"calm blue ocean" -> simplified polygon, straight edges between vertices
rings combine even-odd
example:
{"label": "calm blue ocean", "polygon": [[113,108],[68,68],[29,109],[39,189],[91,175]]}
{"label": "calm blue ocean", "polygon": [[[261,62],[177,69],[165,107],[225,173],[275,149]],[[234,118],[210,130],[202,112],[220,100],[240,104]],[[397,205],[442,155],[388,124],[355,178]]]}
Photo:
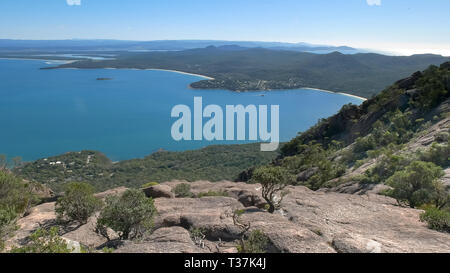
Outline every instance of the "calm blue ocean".
{"label": "calm blue ocean", "polygon": [[[362,100],[342,95],[304,89],[299,90],[239,93],[222,90],[194,90],[187,88],[190,83],[201,79],[200,77],[163,71],[123,70],[100,69],[90,70],[63,69],[53,70],[40,70],[39,68],[53,65],[45,61],[23,60],[4,60],[0,61],[0,154],[5,154],[9,157],[20,156],[27,161],[72,151],[89,150],[101,151],[114,161],[143,157],[161,148],[174,151],[197,149],[208,145],[230,143],[226,142],[188,141],[178,142],[171,139],[171,127],[175,119],[170,117],[172,107],[178,104],[185,104],[193,107],[193,96],[202,96],[204,105],[212,104],[225,105],[247,104],[264,105],[276,104],[280,105],[280,137],[282,141],[287,141],[316,123],[320,119],[334,114],[346,103],[360,104]],[[101,77],[113,79],[106,81],[97,81]]]}

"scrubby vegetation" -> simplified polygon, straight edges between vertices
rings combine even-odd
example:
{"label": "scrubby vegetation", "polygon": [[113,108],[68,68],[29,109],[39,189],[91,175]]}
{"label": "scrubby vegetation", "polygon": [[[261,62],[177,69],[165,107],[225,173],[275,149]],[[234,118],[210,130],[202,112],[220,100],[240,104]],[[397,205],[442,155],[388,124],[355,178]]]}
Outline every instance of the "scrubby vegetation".
{"label": "scrubby vegetation", "polygon": [[15,223],[17,216],[15,209],[14,209],[10,207],[0,208],[0,251],[4,249],[4,244],[3,240],[13,232],[17,228],[15,224]]}
{"label": "scrubby vegetation", "polygon": [[199,150],[180,152],[171,152],[163,151],[157,152],[143,159],[137,159],[119,162],[114,164],[105,156],[99,152],[87,151],[72,153],[40,160],[26,164],[19,168],[14,169],[14,172],[22,177],[48,185],[57,192],[64,191],[64,185],[70,182],[77,182],[84,181],[95,187],[96,191],[101,191],[120,186],[135,188],[141,187],[146,181],[159,182],[164,182],[177,179],[190,181],[207,180],[211,181],[234,180],[238,177],[239,173],[251,167],[270,163],[277,156],[279,152],[260,152],[260,144],[245,144],[243,145],[228,145],[212,146]]}
{"label": "scrubby vegetation", "polygon": [[317,190],[326,182],[340,176],[345,172],[346,166],[340,162],[332,160],[333,153],[335,153],[339,146],[339,143],[335,142],[333,147],[324,148],[321,144],[316,143],[313,141],[308,144],[303,144],[298,147],[299,154],[295,156],[285,157],[280,164],[292,172],[292,175],[297,175],[297,182],[312,189]]}
{"label": "scrubby vegetation", "polygon": [[430,162],[414,161],[403,170],[395,172],[387,181],[386,184],[392,186],[394,190],[390,191],[390,195],[400,201],[405,201],[412,208],[421,206],[422,205],[434,202],[439,198],[439,190],[441,187],[440,182],[437,180],[442,177],[444,173],[441,168]]}
{"label": "scrubby vegetation", "polygon": [[70,248],[65,240],[61,238],[58,234],[58,228],[54,227],[48,230],[41,228],[34,232],[30,237],[30,243],[22,247],[18,248],[14,248],[10,251],[13,253],[71,253],[75,249]]}
{"label": "scrubby vegetation", "polygon": [[31,183],[27,183],[4,170],[0,170],[0,251],[3,247],[3,240],[8,236],[16,229],[15,223],[17,218],[25,213],[29,208],[37,203],[38,199],[33,191],[37,185]]}
{"label": "scrubby vegetation", "polygon": [[207,232],[208,231],[203,228],[199,228],[191,227],[189,230],[191,239],[198,247],[203,248],[205,247],[204,241],[206,237]]}
{"label": "scrubby vegetation", "polygon": [[262,231],[258,230],[253,230],[245,239],[241,241],[237,248],[239,253],[265,253],[269,252],[270,242],[270,240]]}
{"label": "scrubby vegetation", "polygon": [[255,170],[251,182],[258,183],[262,185],[262,196],[269,205],[268,212],[273,214],[275,210],[279,208],[284,197],[288,192],[283,190],[290,184],[292,183],[293,179],[286,170],[280,167],[270,167],[262,167]]}
{"label": "scrubby vegetation", "polygon": [[421,160],[432,162],[436,164],[437,165],[444,167],[449,167],[450,165],[450,140],[444,144],[434,143],[430,149],[428,151],[420,153],[420,156]]}
{"label": "scrubby vegetation", "polygon": [[384,182],[398,171],[400,171],[410,164],[410,159],[405,157],[401,155],[397,155],[393,153],[393,150],[388,150],[380,156],[378,162],[376,166],[366,171],[365,175],[359,178],[361,183],[370,184],[376,184]]}
{"label": "scrubby vegetation", "polygon": [[438,103],[442,101],[441,98],[449,96],[448,85],[448,75],[449,71],[448,68],[444,69],[439,69],[439,67],[432,65],[428,69],[424,71],[423,76],[419,79],[417,83],[417,87],[422,91],[418,94],[416,99],[412,103],[414,106],[427,109],[430,109],[438,105]]}
{"label": "scrubby vegetation", "polygon": [[60,220],[64,220],[75,221],[81,224],[85,224],[90,216],[92,216],[95,211],[99,210],[102,204],[101,200],[94,196],[94,188],[90,185],[86,183],[71,183],[66,186],[66,190],[63,197],[59,198],[56,204],[56,212]]}
{"label": "scrubby vegetation", "polygon": [[201,192],[197,194],[192,193],[191,190],[191,185],[187,183],[182,183],[175,186],[172,191],[175,195],[175,197],[180,198],[194,198],[213,197],[222,196],[227,197],[230,195],[225,191],[219,190],[221,191],[213,191],[211,190],[207,192]]}
{"label": "scrubby vegetation", "polygon": [[185,183],[181,183],[181,184],[176,185],[173,190],[172,190],[176,197],[179,198],[192,198],[196,196],[190,191],[191,187],[189,184]]}
{"label": "scrubby vegetation", "polygon": [[428,227],[435,230],[439,231],[448,232],[450,233],[450,209],[441,210],[437,208],[433,207],[428,207],[430,208],[426,208],[425,212],[421,215],[421,221],[426,222],[428,223]]}
{"label": "scrubby vegetation", "polygon": [[110,228],[119,234],[120,240],[134,239],[142,236],[147,232],[151,231],[153,224],[153,218],[157,212],[152,199],[146,197],[142,191],[135,189],[130,189],[120,196],[114,196],[106,198],[106,204],[99,217],[97,223],[96,231],[110,241],[110,237],[108,234],[108,228]]}

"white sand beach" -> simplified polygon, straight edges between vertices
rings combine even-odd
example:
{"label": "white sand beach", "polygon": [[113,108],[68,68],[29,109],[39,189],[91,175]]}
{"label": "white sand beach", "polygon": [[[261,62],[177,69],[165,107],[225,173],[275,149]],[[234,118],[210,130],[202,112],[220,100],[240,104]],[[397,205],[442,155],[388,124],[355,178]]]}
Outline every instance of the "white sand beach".
{"label": "white sand beach", "polygon": [[191,73],[174,70],[160,69],[145,69],[145,70],[162,71],[172,72],[182,74],[196,76],[204,78],[210,80],[214,80],[214,78],[203,75]]}
{"label": "white sand beach", "polygon": [[369,100],[366,98],[362,97],[346,93],[342,92],[337,92],[326,90],[315,88],[302,88],[300,89],[305,89],[318,91],[330,93],[339,94],[355,98],[360,99],[364,101]]}

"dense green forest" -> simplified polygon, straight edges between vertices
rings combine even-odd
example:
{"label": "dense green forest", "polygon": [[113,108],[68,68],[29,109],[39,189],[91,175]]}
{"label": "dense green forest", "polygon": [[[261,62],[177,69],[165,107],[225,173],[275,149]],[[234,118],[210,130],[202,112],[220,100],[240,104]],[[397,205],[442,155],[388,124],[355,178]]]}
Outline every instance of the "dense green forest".
{"label": "dense green forest", "polygon": [[278,152],[260,152],[260,144],[244,144],[240,145],[228,145],[210,146],[203,149],[181,152],[174,152],[162,151],[154,153],[143,159],[135,159],[113,163],[104,155],[98,152],[92,151],[73,152],[62,155],[35,161],[14,169],[15,173],[24,178],[46,184],[56,191],[61,191],[66,183],[74,181],[82,181],[89,182],[99,191],[119,186],[138,187],[149,182],[161,182],[170,181],[175,179],[191,181],[202,180],[218,181],[223,180],[235,180],[239,173],[250,167],[269,163],[278,156]]}
{"label": "dense green forest", "polygon": [[414,72],[422,70],[432,64],[437,65],[450,60],[450,58],[437,55],[389,56],[371,53],[347,55],[337,52],[326,54],[318,54],[281,50],[274,50],[259,48],[248,49],[237,46],[227,46],[217,47],[211,46],[206,48],[181,51],[153,52],[117,52],[114,60],[84,60],[59,66],[59,68],[102,68],[111,67],[115,68],[160,69],[169,69],[205,75],[214,78],[214,80],[204,80],[191,84],[192,88],[214,89],[218,88],[239,91],[289,89],[308,87],[348,93],[369,98],[398,79],[406,77]]}

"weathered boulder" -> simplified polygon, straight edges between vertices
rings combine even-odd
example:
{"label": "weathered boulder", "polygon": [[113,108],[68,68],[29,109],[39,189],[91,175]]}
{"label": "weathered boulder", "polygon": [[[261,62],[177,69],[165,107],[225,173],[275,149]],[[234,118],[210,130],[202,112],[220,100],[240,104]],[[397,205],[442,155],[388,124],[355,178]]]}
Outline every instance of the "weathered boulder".
{"label": "weathered boulder", "polygon": [[[243,209],[244,213],[240,218],[243,223],[250,223],[250,230],[258,229],[264,232],[270,240],[271,252],[313,253],[334,252],[450,252],[450,234],[430,230],[419,218],[422,211],[398,206],[395,200],[388,197],[370,193],[356,195],[331,192],[315,192],[300,186],[288,186],[289,193],[282,202],[282,209],[271,214],[254,206],[257,199],[261,199],[261,186],[257,184],[236,183],[227,181],[214,183],[202,181],[191,183],[191,190],[196,193],[211,191],[226,192],[228,196],[221,196],[198,198],[156,198],[155,203],[158,213],[155,219],[155,232],[141,240],[120,242],[117,252],[173,253],[180,252],[188,253],[207,252],[235,252],[237,242],[243,230],[233,223],[232,214],[237,209]],[[32,208],[29,214],[18,220],[19,230],[7,243],[7,247],[25,244],[29,235],[40,227],[49,227],[56,224],[55,203],[47,203]],[[94,233],[97,214],[89,219],[88,223],[79,227],[66,227],[62,231],[63,238],[82,245],[97,248],[105,245],[105,239]],[[190,233],[191,228],[200,228],[205,237],[200,244],[192,240]],[[127,189],[123,188],[96,195],[102,197],[119,194]],[[171,188],[181,181],[163,183]],[[251,198],[243,202],[243,196]]]}
{"label": "weathered boulder", "polygon": [[335,187],[331,188],[323,188],[317,191],[320,192],[332,192],[350,194],[364,195],[365,194],[378,194],[386,190],[391,189],[393,188],[384,184],[367,184],[361,183],[357,181],[349,181],[344,183],[340,184]]}
{"label": "weathered boulder", "polygon": [[33,187],[32,190],[33,194],[35,194],[37,198],[38,197],[42,204],[43,203],[55,202],[59,196],[52,191],[49,187],[43,184],[33,183],[32,182]]}
{"label": "weathered boulder", "polygon": [[[371,242],[369,248],[376,245],[380,247],[380,252],[450,252],[450,234],[438,232],[427,228],[426,224],[421,222],[419,216],[423,211],[396,206],[396,201],[391,198],[375,194],[361,195],[355,195],[335,193],[314,192],[304,187],[289,187],[290,194],[283,200],[283,209],[286,215],[292,222],[321,234],[329,242],[337,246],[336,251],[343,252],[347,249],[353,252],[367,252],[366,243]],[[378,242],[379,246],[371,241]],[[345,239],[341,236],[345,234]]]}
{"label": "weathered boulder", "polygon": [[301,226],[291,221],[281,213],[272,214],[258,209],[247,208],[241,218],[243,222],[250,223],[252,231],[256,229],[263,231],[265,235],[269,238],[272,246],[270,252],[287,253],[333,253],[335,251],[323,237],[303,226]]}
{"label": "weathered boulder", "polygon": [[146,188],[144,188],[143,191],[147,197],[152,198],[175,198],[175,194],[172,192],[172,188],[170,186],[166,185],[156,185]]}
{"label": "weathered boulder", "polygon": [[104,192],[98,193],[94,195],[98,198],[104,199],[110,196],[117,196],[122,194],[129,188],[123,187],[119,187],[117,188],[111,189]]}
{"label": "weathered boulder", "polygon": [[201,248],[195,245],[190,236],[190,233],[186,229],[179,227],[169,227],[158,229],[147,238],[141,241],[131,242],[133,241],[126,241],[114,252],[119,253],[205,253],[210,251]]}
{"label": "weathered boulder", "polygon": [[189,183],[191,186],[191,192],[197,194],[211,191],[216,192],[225,192],[228,196],[238,200],[245,207],[255,206],[261,208],[262,208],[267,204],[261,196],[261,186],[258,184],[252,184],[237,182],[223,181],[219,182],[199,181],[191,183],[184,181],[173,181],[164,183],[164,185],[168,185],[173,188],[177,185],[183,183]]}
{"label": "weathered boulder", "polygon": [[21,218],[17,221],[18,230],[13,237],[6,241],[6,249],[8,249],[26,244],[28,241],[29,236],[39,228],[44,227],[48,227],[56,224],[55,202],[50,203],[45,203],[37,206],[30,209],[29,213],[25,217]]}
{"label": "weathered boulder", "polygon": [[163,227],[179,226],[188,230],[191,228],[202,228],[206,230],[208,238],[231,240],[237,239],[240,231],[233,223],[231,215],[234,210],[243,208],[242,204],[233,198],[227,197],[207,197],[203,198],[187,198],[165,199],[163,198],[155,200],[155,205],[158,211],[158,215],[155,220],[155,224],[156,228]]}
{"label": "weathered boulder", "polygon": [[[91,248],[95,248],[106,243],[107,239],[95,232],[96,228],[97,220],[99,213],[96,213],[95,215],[89,218],[87,223],[65,233],[63,237],[68,239],[74,241],[78,242],[84,246]],[[112,240],[117,239],[118,235],[111,230],[109,230],[108,234]]]}
{"label": "weathered boulder", "polygon": [[[205,230],[206,239],[210,241],[230,241],[239,239],[242,230],[233,223],[232,215],[234,210],[243,208],[242,204],[233,198],[225,197],[208,197],[199,199],[185,198],[179,198],[171,200],[167,199],[158,199],[154,201],[159,213],[156,222],[157,227],[164,226],[178,226],[183,227],[188,230],[191,228],[200,228]],[[245,212],[242,217],[242,221],[251,223],[251,229],[258,229],[263,231],[270,239],[272,243],[272,252],[291,252],[295,253],[316,252],[335,252],[324,239],[308,229],[297,225],[281,214],[270,214],[262,210],[255,207],[245,208]]]}
{"label": "weathered boulder", "polygon": [[362,237],[356,234],[349,234],[343,233],[345,234],[339,234],[334,237],[332,243],[333,248],[339,253],[381,253],[383,245],[376,241]]}

